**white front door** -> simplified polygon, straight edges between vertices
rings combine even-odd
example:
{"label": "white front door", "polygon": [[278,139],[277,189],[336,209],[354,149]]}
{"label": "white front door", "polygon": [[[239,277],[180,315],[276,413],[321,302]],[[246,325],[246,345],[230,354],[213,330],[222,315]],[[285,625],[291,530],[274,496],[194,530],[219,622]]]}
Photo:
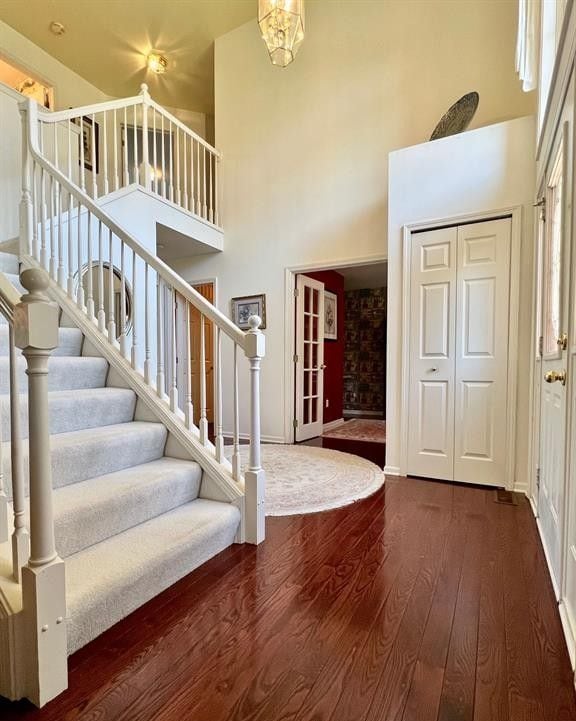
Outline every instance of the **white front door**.
{"label": "white front door", "polygon": [[538,497],[538,509],[540,529],[556,589],[560,593],[562,561],[562,541],[566,494],[565,481],[566,427],[566,397],[567,339],[565,335],[568,312],[569,280],[569,265],[566,226],[564,173],[565,149],[562,144],[559,149],[547,180],[543,259],[542,322],[542,359],[540,365],[542,376],[540,416],[540,463]]}
{"label": "white front door", "polygon": [[295,358],[296,386],[296,417],[295,440],[299,442],[321,435],[323,428],[323,381],[324,359],[324,283],[299,274],[296,280],[296,354]]}
{"label": "white front door", "polygon": [[500,486],[506,483],[507,429],[507,378],[511,220],[506,218],[412,234],[411,254],[409,419],[408,436],[408,473],[412,475]]}

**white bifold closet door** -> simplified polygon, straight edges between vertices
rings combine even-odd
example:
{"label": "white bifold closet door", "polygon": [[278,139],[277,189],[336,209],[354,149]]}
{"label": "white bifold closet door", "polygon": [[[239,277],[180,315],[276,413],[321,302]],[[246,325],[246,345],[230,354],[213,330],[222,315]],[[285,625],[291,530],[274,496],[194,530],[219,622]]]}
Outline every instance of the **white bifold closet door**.
{"label": "white bifold closet door", "polygon": [[504,485],[507,441],[507,388],[511,220],[506,218],[412,234],[411,240],[410,347],[408,450],[408,473],[412,475],[481,484]]}

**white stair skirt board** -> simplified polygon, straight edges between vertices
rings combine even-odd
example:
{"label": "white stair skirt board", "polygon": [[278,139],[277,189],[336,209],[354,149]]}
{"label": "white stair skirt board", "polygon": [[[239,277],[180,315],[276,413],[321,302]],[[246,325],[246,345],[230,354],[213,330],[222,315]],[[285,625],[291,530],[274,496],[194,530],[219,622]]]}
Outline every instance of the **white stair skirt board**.
{"label": "white stair skirt board", "polygon": [[[166,426],[154,420],[137,420],[137,395],[131,388],[110,386],[114,378],[107,360],[92,352],[87,357],[84,335],[69,319],[62,316],[58,347],[49,361],[49,417],[55,527],[57,550],[66,563],[68,652],[75,651],[166,588],[233,543],[240,524],[240,512],[234,504],[201,498],[210,492],[210,480],[196,461],[165,456],[167,448],[173,449]],[[10,412],[8,346],[8,326],[0,321],[0,422],[2,430],[2,466],[5,489],[11,493]],[[23,432],[23,466],[27,485],[28,450],[27,433],[28,424],[27,389],[24,358],[18,353],[21,427]],[[18,270],[18,259],[0,252],[0,270],[14,275]],[[10,575],[12,565],[0,556],[0,575]],[[2,544],[0,554],[11,554],[10,544]],[[20,288],[16,274],[10,279]]]}
{"label": "white stair skirt board", "polygon": [[[266,471],[266,485],[265,492],[266,516],[281,516],[317,512],[341,507],[368,496],[375,492],[384,484],[385,476],[378,466],[355,455],[318,447],[295,445],[263,445],[262,450],[262,464]],[[240,452],[243,470],[247,465],[249,449],[242,445]],[[228,446],[224,449],[227,457],[231,457],[234,447]]]}

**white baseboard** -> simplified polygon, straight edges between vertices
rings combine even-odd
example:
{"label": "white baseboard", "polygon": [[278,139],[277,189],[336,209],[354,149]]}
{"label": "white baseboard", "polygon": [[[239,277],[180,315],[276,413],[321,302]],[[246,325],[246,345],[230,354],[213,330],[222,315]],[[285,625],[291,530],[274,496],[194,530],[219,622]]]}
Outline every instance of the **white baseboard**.
{"label": "white baseboard", "polygon": [[573,625],[571,622],[570,615],[565,604],[561,601],[559,605],[559,611],[561,622],[569,654],[572,669],[576,669],[576,644],[573,631]]}
{"label": "white baseboard", "polygon": [[[283,436],[279,436],[261,435],[261,441],[264,443],[283,444],[281,445],[287,444]],[[250,437],[248,433],[239,433],[239,440],[249,440]],[[223,436],[226,438],[233,438],[233,432],[229,431],[223,430]]]}
{"label": "white baseboard", "polygon": [[384,469],[384,473],[387,475],[395,476],[399,476],[401,475],[400,468],[395,466],[385,466]]}
{"label": "white baseboard", "polygon": [[513,487],[513,491],[518,493],[522,493],[528,497],[528,484],[524,482],[520,483],[516,482]]}
{"label": "white baseboard", "polygon": [[344,424],[345,422],[343,418],[340,418],[335,420],[328,423],[323,424],[323,433],[325,433],[334,429]]}
{"label": "white baseboard", "polygon": [[552,567],[549,551],[542,530],[539,518],[536,518],[536,521],[539,534],[549,574],[553,588],[555,597],[558,603],[560,600],[560,592],[553,572]]}

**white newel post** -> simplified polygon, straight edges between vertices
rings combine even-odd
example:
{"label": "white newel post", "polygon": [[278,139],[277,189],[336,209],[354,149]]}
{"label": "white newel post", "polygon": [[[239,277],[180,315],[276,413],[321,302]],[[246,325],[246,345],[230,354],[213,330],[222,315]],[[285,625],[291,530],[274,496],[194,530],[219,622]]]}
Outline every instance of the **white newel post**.
{"label": "white newel post", "polygon": [[[149,160],[148,124],[148,112],[150,97],[147,84],[143,83],[140,87],[140,94],[142,97],[142,145],[144,176],[143,181],[140,177],[140,182],[147,190],[151,190],[152,179],[151,166]],[[156,140],[154,137],[153,141],[155,144]]]}
{"label": "white newel post", "polygon": [[244,475],[245,485],[245,517],[246,541],[255,544],[261,543],[265,537],[265,473],[261,466],[260,411],[260,363],[265,354],[265,338],[260,329],[261,319],[257,316],[251,316],[249,320],[250,329],[246,334],[245,354],[249,360],[250,366],[250,443],[248,468]]}
{"label": "white newel post", "polygon": [[30,557],[28,563],[22,570],[23,617],[26,640],[27,697],[38,706],[43,705],[67,688],[67,655],[65,581],[65,567],[56,550],[55,543],[48,405],[48,361],[51,353],[58,343],[58,308],[46,298],[45,292],[48,286],[48,278],[45,272],[39,269],[23,271],[20,281],[28,291],[14,310],[14,330],[16,346],[20,347],[27,362],[29,422],[29,490],[30,514]]}

